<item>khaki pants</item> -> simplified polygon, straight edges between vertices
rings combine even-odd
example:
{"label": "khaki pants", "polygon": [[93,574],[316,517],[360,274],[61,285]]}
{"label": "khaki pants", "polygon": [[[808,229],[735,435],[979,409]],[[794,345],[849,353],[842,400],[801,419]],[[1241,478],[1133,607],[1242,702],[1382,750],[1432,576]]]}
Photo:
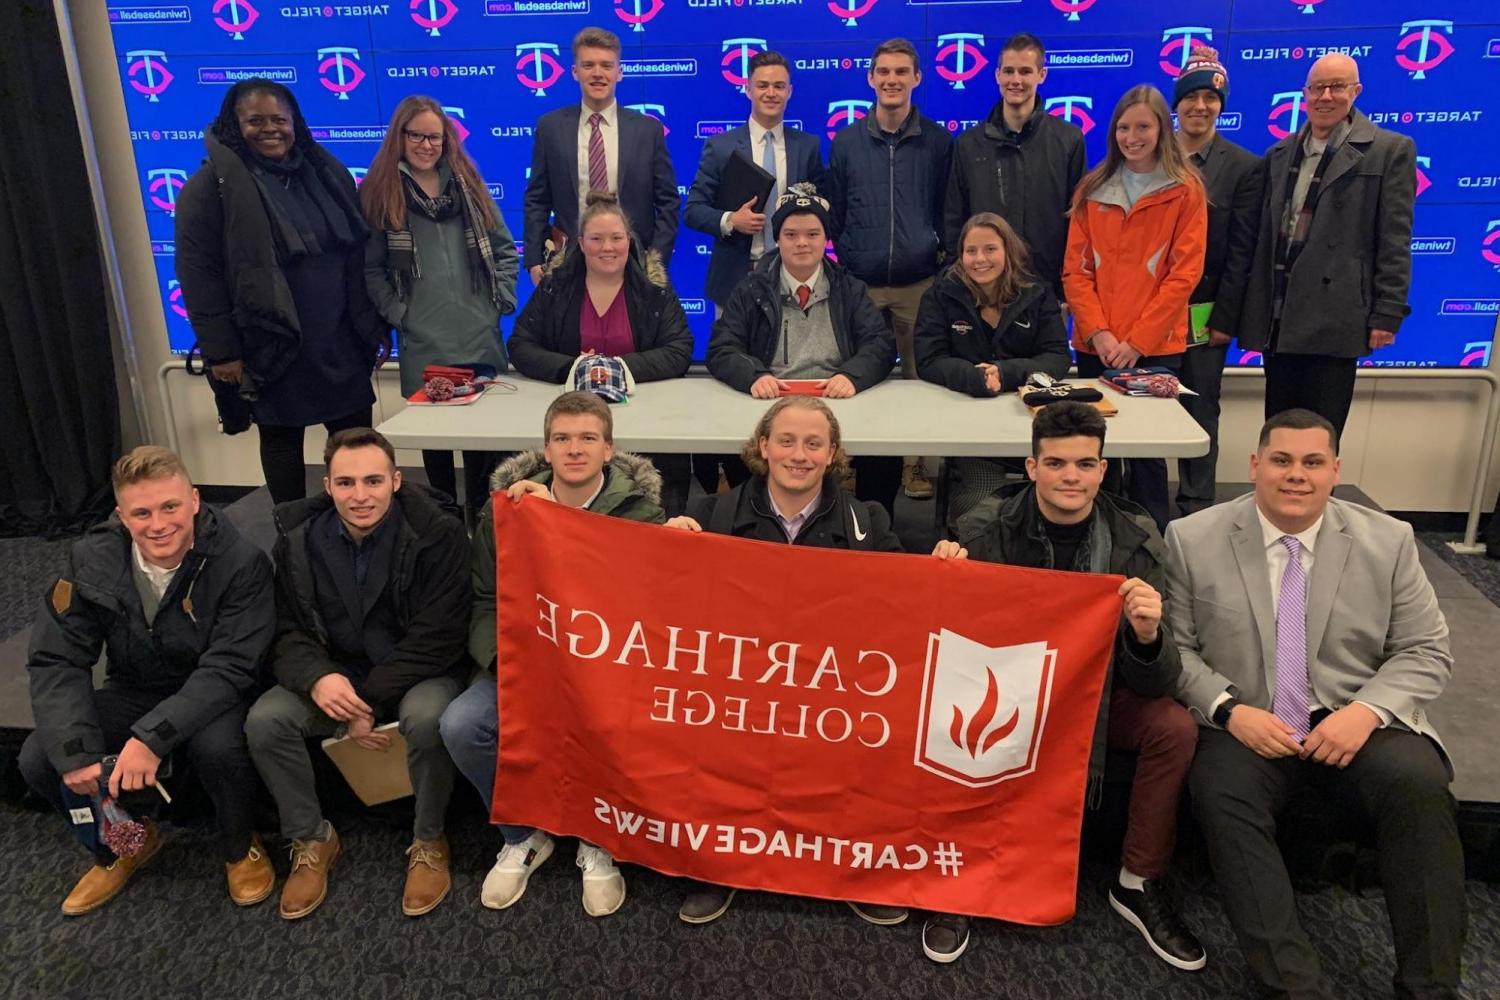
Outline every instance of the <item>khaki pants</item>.
{"label": "khaki pants", "polygon": [[[905,286],[869,287],[868,291],[872,301],[881,312],[894,335],[904,375],[907,379],[917,379],[914,349],[913,332],[921,299],[933,282],[934,278],[930,277]],[[908,456],[903,463],[906,468],[919,467],[923,464],[921,458]]]}

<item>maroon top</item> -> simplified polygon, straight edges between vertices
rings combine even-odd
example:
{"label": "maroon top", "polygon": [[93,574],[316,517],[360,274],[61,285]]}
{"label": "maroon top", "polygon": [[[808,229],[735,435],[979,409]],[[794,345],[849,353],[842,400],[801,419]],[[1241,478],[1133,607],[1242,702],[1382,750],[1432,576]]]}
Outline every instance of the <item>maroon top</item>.
{"label": "maroon top", "polygon": [[584,353],[592,351],[602,356],[620,357],[635,352],[635,341],[631,327],[623,287],[601,317],[597,312],[586,287],[583,292],[583,304],[580,315],[580,350]]}

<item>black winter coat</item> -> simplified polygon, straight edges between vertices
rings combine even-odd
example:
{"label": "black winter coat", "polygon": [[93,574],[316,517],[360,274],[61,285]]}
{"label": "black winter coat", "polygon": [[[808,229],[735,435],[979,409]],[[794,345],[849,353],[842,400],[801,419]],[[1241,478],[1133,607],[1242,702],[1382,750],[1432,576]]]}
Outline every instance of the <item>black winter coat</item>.
{"label": "black winter coat", "polygon": [[959,253],[958,238],[964,223],[975,213],[989,211],[1003,216],[1029,246],[1033,272],[1049,283],[1060,301],[1064,296],[1061,279],[1069,226],[1067,211],[1074,192],[1086,169],[1086,153],[1081,129],[1044,111],[1040,101],[1019,135],[1013,138],[1004,124],[1002,104],[997,103],[986,120],[964,132],[956,141],[945,199],[944,227],[945,243],[956,259]]}
{"label": "black winter coat", "polygon": [[28,661],[33,712],[51,764],[62,774],[98,762],[108,751],[94,708],[92,670],[102,648],[106,654],[106,683],[161,696],[161,701],[131,727],[134,736],[163,757],[213,719],[255,695],[260,684],[262,662],[272,640],[275,616],[270,559],[217,511],[205,503],[194,520],[194,543],[164,595],[153,623],[148,624],[133,575],[131,537],[115,517],[89,531],[72,546],[63,572],[50,588],[34,627]]}
{"label": "black winter coat", "polygon": [[894,143],[886,140],[873,113],[839,131],[833,139],[826,183],[830,209],[832,235],[840,262],[864,282],[876,287],[909,285],[935,275],[945,254],[940,234],[953,139],[946,128],[913,109]]}
{"label": "black winter coat", "polygon": [[[511,362],[522,375],[542,381],[561,384],[581,352],[580,319],[585,288],[585,262],[580,252],[560,257],[560,264],[545,277],[515,322],[508,345]],[[625,275],[624,295],[636,350],[622,358],[637,383],[680,377],[687,372],[695,340],[657,252],[652,250],[643,261],[633,253]]]}
{"label": "black winter coat", "polygon": [[[960,538],[971,559],[1009,565],[1047,569],[1054,568],[1051,548],[1044,532],[1032,482],[1007,484],[965,516],[966,524],[984,524],[980,529]],[[1178,647],[1174,641],[1164,612],[1155,644],[1141,645],[1122,614],[1118,627],[1110,671],[1102,691],[1090,764],[1089,804],[1097,806],[1102,787],[1111,687],[1117,675],[1133,693],[1149,698],[1171,697],[1182,668]],[[1101,491],[1096,497],[1093,517],[1109,529],[1111,545],[1108,572],[1129,578],[1138,577],[1165,596],[1167,548],[1149,515],[1140,506]]]}
{"label": "black winter coat", "polygon": [[[902,552],[901,544],[891,527],[890,517],[879,503],[858,500],[843,492],[836,476],[827,475],[817,507],[792,544],[803,546],[861,551]],[[701,497],[689,508],[689,513],[706,532],[784,544],[789,540],[775,514],[769,496],[766,477],[756,475],[728,492]]]}
{"label": "black winter coat", "polygon": [[1215,303],[1208,322],[1209,328],[1231,335],[1236,335],[1258,234],[1265,180],[1263,160],[1221,136],[1216,136],[1210,144],[1200,169],[1208,198],[1208,230],[1203,276],[1191,296],[1190,303]]}
{"label": "black winter coat", "polygon": [[[781,342],[783,297],[780,290],[780,253],[766,253],[753,272],[736,287],[713,329],[708,349],[707,368],[715,378],[742,392],[748,392],[758,378],[771,373],[771,363]],[[895,339],[869,296],[866,285],[827,257],[822,263],[829,282],[829,312],[842,360],[834,374],[845,374],[859,391],[865,391],[890,375],[895,359]]]}
{"label": "black winter coat", "polygon": [[315,518],[333,505],[327,494],[279,505],[274,512],[278,535],[274,552],[276,564],[276,635],[270,664],[277,682],[289,690],[307,695],[319,678],[334,671],[349,674],[360,696],[383,718],[393,714],[402,696],[420,681],[444,675],[464,681],[472,668],[466,650],[471,599],[468,537],[462,520],[439,504],[435,492],[410,482],[399,490],[399,529],[390,585],[398,619],[404,633],[388,661],[374,665],[362,681],[334,659],[318,605],[308,532]]}
{"label": "black winter coat", "polygon": [[978,398],[999,395],[987,388],[978,363],[996,364],[1001,373],[1001,393],[1015,392],[1032,372],[1042,371],[1056,378],[1064,378],[1071,363],[1066,329],[1051,287],[1037,282],[1026,286],[1002,312],[993,335],[987,335],[974,298],[953,267],[949,269],[924,293],[914,330],[914,354],[919,377]]}

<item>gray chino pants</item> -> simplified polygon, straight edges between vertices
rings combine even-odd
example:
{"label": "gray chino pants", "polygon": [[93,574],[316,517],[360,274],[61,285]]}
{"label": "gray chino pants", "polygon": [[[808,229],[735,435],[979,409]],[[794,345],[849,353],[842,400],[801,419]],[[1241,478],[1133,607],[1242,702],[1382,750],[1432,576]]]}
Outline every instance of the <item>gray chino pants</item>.
{"label": "gray chino pants", "polygon": [[[278,685],[261,696],[250,710],[244,727],[251,758],[278,805],[283,836],[302,841],[315,837],[322,828],[323,817],[316,794],[313,769],[306,742],[309,738],[332,737],[340,724],[323,713],[309,697],[294,693]],[[398,707],[399,730],[408,744],[407,765],[415,796],[414,839],[435,840],[443,835],[445,816],[454,783],[455,768],[440,737],[439,722],[445,708],[462,690],[461,683],[447,677],[424,680],[407,691]]]}

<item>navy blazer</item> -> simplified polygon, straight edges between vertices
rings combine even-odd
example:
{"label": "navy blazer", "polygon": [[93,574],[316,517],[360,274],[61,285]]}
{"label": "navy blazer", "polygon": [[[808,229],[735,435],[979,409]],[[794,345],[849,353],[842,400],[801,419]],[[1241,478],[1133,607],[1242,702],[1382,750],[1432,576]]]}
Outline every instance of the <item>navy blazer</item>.
{"label": "navy blazer", "polygon": [[[639,245],[659,251],[664,264],[670,260],[677,230],[680,201],[674,169],[666,147],[661,122],[617,104],[619,163],[617,167],[617,192],[621,207],[630,219]],[[544,264],[546,239],[553,224],[570,239],[576,239],[579,214],[578,133],[582,104],[576,103],[547,113],[538,119],[535,127],[531,171],[524,198],[524,267]]]}
{"label": "navy blazer", "polygon": [[[737,232],[723,237],[720,226],[723,210],[715,206],[719,180],[734,150],[739,149],[755,161],[760,162],[751,147],[748,123],[709,138],[704,145],[696,176],[686,202],[685,221],[689,227],[715,237],[705,288],[707,298],[722,307],[741,280],[750,273],[752,236]],[[821,190],[824,182],[824,169],[819,138],[813,135],[785,125],[783,132],[787,150],[787,185],[810,181]]]}

